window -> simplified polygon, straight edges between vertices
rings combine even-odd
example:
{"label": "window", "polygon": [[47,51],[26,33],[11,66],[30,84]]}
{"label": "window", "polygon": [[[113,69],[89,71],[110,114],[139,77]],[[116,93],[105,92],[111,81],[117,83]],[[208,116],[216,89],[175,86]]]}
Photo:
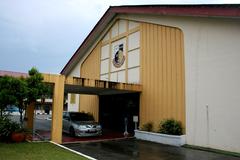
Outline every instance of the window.
{"label": "window", "polygon": [[70,94],[70,104],[75,104],[76,102],[76,94]]}

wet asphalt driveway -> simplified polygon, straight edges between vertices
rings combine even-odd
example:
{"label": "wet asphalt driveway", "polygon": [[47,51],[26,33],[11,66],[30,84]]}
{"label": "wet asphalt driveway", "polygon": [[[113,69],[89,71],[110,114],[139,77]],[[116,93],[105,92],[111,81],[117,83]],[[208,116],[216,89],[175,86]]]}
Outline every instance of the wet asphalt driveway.
{"label": "wet asphalt driveway", "polygon": [[82,143],[68,144],[64,144],[64,146],[79,152],[83,153],[99,160],[240,160],[240,157],[236,157],[220,154],[209,152],[204,151],[196,150],[180,147],[176,147],[165,145],[144,141],[133,139],[127,139],[123,140],[110,141],[100,142]]}

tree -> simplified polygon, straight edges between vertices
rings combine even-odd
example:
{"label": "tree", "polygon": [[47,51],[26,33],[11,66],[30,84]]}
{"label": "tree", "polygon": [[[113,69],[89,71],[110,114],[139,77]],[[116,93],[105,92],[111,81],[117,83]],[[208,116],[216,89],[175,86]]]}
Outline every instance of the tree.
{"label": "tree", "polygon": [[48,86],[44,83],[43,82],[43,77],[41,73],[39,73],[37,69],[33,67],[33,68],[28,72],[29,76],[26,80],[28,90],[27,95],[27,100],[28,104],[33,103],[31,102],[36,102],[36,100],[41,98],[45,96],[46,95],[48,95],[49,91],[49,90]]}
{"label": "tree", "polygon": [[23,118],[22,114],[25,109],[26,111],[27,105],[28,107],[31,103],[35,103],[37,99],[39,99],[47,95],[49,95],[49,88],[43,81],[43,77],[41,73],[39,73],[37,69],[33,67],[28,73],[29,75],[30,76],[25,79],[21,79],[21,84],[16,92],[17,102],[17,106],[19,107],[20,115],[20,121],[23,122]]}
{"label": "tree", "polygon": [[12,77],[5,76],[0,78],[0,110],[1,114],[0,112],[1,117],[3,116],[3,112],[6,108],[8,105],[12,105],[16,103],[16,98],[14,94],[14,86],[11,84],[16,80]]}
{"label": "tree", "polygon": [[49,95],[51,93],[50,91],[50,87],[43,82],[43,76],[39,73],[37,69],[33,67],[34,68],[30,69],[28,73],[30,75],[26,78],[22,77],[18,78],[6,76],[0,78],[0,103],[1,117],[3,111],[7,106],[8,105],[12,105],[14,104],[19,107],[20,117],[20,121],[22,125],[23,119],[23,113],[26,109],[29,104],[36,102],[36,100]]}
{"label": "tree", "polygon": [[28,89],[27,84],[25,79],[21,77],[22,78],[15,78],[11,85],[12,85],[14,89],[13,88],[15,98],[16,100],[15,105],[18,106],[20,115],[20,121],[22,125],[23,123],[23,113],[26,108],[26,102],[28,91]]}

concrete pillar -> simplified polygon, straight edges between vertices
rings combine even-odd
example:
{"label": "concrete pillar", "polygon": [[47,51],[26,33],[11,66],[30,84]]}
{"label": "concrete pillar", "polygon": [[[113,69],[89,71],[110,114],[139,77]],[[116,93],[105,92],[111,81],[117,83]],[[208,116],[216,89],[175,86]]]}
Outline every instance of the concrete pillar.
{"label": "concrete pillar", "polygon": [[51,140],[54,142],[61,144],[62,142],[62,115],[63,111],[64,95],[64,88],[65,76],[59,75],[61,76],[56,76],[54,82],[53,102],[52,111],[52,125]]}
{"label": "concrete pillar", "polygon": [[27,123],[27,128],[32,130],[33,129],[34,115],[35,102],[32,102],[29,106],[28,105],[26,109]]}

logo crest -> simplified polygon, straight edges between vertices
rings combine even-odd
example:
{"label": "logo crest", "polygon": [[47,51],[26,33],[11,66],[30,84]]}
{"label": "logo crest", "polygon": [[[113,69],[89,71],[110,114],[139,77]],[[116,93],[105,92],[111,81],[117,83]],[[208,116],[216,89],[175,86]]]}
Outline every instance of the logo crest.
{"label": "logo crest", "polygon": [[114,56],[112,61],[113,65],[117,68],[119,68],[124,64],[125,58],[124,54],[123,53],[123,44],[121,44],[114,47]]}

